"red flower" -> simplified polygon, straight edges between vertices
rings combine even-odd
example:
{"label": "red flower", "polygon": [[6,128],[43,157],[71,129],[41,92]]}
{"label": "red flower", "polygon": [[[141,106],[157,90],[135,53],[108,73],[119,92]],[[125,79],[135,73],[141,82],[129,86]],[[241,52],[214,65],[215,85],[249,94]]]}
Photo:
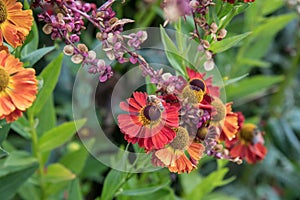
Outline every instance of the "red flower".
{"label": "red flower", "polygon": [[244,125],[243,125],[239,133],[238,132],[238,137],[231,141],[226,141],[226,145],[229,149],[230,151],[230,155],[234,158],[239,157],[246,160],[248,163],[253,164],[259,161],[264,159],[267,153],[267,149],[264,145],[264,140],[262,135],[263,133],[258,130],[255,124],[246,124]]}
{"label": "red flower", "polygon": [[157,166],[166,167],[171,171],[169,172],[180,173],[190,172],[197,167],[198,161],[200,160],[203,154],[205,147],[200,143],[195,142],[189,135],[186,129],[180,126],[176,131],[177,132],[176,136],[173,141],[164,148],[159,150],[154,151],[152,157],[152,161],[153,165]]}
{"label": "red flower", "polygon": [[194,69],[188,68],[186,68],[187,70],[190,85],[193,86],[194,83],[197,87],[197,83],[203,82],[204,83],[204,87],[205,93],[210,95],[211,96],[219,97],[220,95],[219,87],[215,86],[214,87],[212,81],[212,77],[205,79],[203,78],[207,75],[205,73],[201,73],[193,70]]}
{"label": "red flower", "polygon": [[133,92],[133,98],[127,99],[127,103],[122,101],[120,104],[121,109],[129,113],[126,114],[120,114],[118,117],[118,123],[121,130],[124,134],[127,141],[133,143],[133,144],[138,143],[140,147],[144,147],[148,151],[155,149],[160,149],[173,140],[176,134],[173,128],[177,128],[179,124],[179,120],[178,113],[179,108],[172,106],[163,102],[154,102],[148,99],[148,94],[139,92]]}

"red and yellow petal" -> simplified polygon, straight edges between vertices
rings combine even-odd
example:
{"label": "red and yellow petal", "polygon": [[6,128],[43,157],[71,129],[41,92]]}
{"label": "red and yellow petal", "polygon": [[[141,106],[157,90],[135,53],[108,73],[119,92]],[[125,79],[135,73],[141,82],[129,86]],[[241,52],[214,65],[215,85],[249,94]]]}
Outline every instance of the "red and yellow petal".
{"label": "red and yellow petal", "polygon": [[13,122],[18,119],[18,118],[22,116],[22,111],[18,109],[15,110],[11,113],[9,115],[5,116],[6,122],[9,123]]}
{"label": "red and yellow petal", "polygon": [[11,99],[7,93],[3,92],[1,92],[0,95],[0,116],[3,116],[8,115],[15,110],[15,106],[11,100]]}
{"label": "red and yellow petal", "polygon": [[10,97],[14,105],[20,110],[24,111],[29,107],[31,106],[36,97],[37,91],[37,82],[35,78],[35,70],[30,68],[29,68],[18,72],[10,78],[9,88],[5,91]]}

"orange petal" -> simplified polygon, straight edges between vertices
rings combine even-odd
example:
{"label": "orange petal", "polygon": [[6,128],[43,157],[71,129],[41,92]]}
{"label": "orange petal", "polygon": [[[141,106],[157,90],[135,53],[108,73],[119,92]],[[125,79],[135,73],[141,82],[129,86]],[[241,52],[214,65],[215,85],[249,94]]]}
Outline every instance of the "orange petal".
{"label": "orange petal", "polygon": [[0,116],[7,115],[14,111],[15,109],[15,107],[11,99],[5,92],[1,92],[0,95]]}

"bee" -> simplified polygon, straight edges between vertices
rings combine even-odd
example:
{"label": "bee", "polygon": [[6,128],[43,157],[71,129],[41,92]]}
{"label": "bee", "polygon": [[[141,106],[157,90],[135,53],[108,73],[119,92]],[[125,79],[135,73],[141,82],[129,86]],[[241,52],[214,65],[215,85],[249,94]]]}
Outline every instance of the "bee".
{"label": "bee", "polygon": [[162,112],[164,109],[164,107],[162,103],[161,98],[160,100],[157,96],[153,95],[149,95],[147,98],[147,103],[152,104],[150,105],[157,106]]}

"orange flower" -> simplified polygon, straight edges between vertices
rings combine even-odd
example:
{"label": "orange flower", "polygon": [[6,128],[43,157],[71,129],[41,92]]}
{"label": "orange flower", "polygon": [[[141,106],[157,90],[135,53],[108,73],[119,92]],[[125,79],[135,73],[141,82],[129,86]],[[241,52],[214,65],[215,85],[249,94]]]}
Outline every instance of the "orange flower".
{"label": "orange flower", "polygon": [[[182,127],[178,127],[176,130],[176,136],[173,141],[164,148],[159,150],[154,151],[152,157],[152,162],[154,166],[169,167],[170,172],[179,173],[191,172],[193,169],[197,168],[198,161],[201,159],[204,150],[204,146],[200,143],[195,142],[189,135],[186,129]],[[189,158],[187,157],[186,153],[188,154]]]}
{"label": "orange flower", "polygon": [[119,126],[121,130],[124,134],[126,140],[134,144],[138,143],[140,147],[142,147],[149,151],[162,148],[167,144],[171,142],[174,138],[176,133],[172,128],[178,127],[179,121],[178,112],[179,108],[169,105],[164,102],[158,103],[152,102],[149,100],[149,96],[145,93],[137,92],[133,92],[133,98],[127,99],[127,103],[122,101],[120,104],[121,109],[129,113],[124,114],[120,114],[118,117]]}
{"label": "orange flower", "polygon": [[30,32],[33,21],[32,12],[31,10],[22,10],[22,5],[20,2],[16,2],[16,0],[0,0],[0,45],[4,44],[3,43],[3,36],[6,41],[10,45],[15,48],[18,46],[22,45],[22,44],[25,39],[25,38],[29,33]]}
{"label": "orange flower", "polygon": [[37,91],[37,81],[35,75],[35,70],[31,68],[23,68],[23,63],[9,54],[5,51],[1,51],[0,54],[0,119],[6,118],[6,122],[11,122],[15,121],[18,117],[22,116],[22,112],[31,106],[36,97]]}
{"label": "orange flower", "polygon": [[211,104],[212,104],[213,108],[211,115],[211,123],[209,124],[219,127],[221,131],[220,140],[225,140],[226,137],[229,141],[236,137],[236,135],[238,131],[239,126],[238,125],[238,117],[237,113],[232,112],[232,110],[231,106],[233,103],[231,102],[224,105],[222,101],[218,98],[214,97],[214,99]]}

